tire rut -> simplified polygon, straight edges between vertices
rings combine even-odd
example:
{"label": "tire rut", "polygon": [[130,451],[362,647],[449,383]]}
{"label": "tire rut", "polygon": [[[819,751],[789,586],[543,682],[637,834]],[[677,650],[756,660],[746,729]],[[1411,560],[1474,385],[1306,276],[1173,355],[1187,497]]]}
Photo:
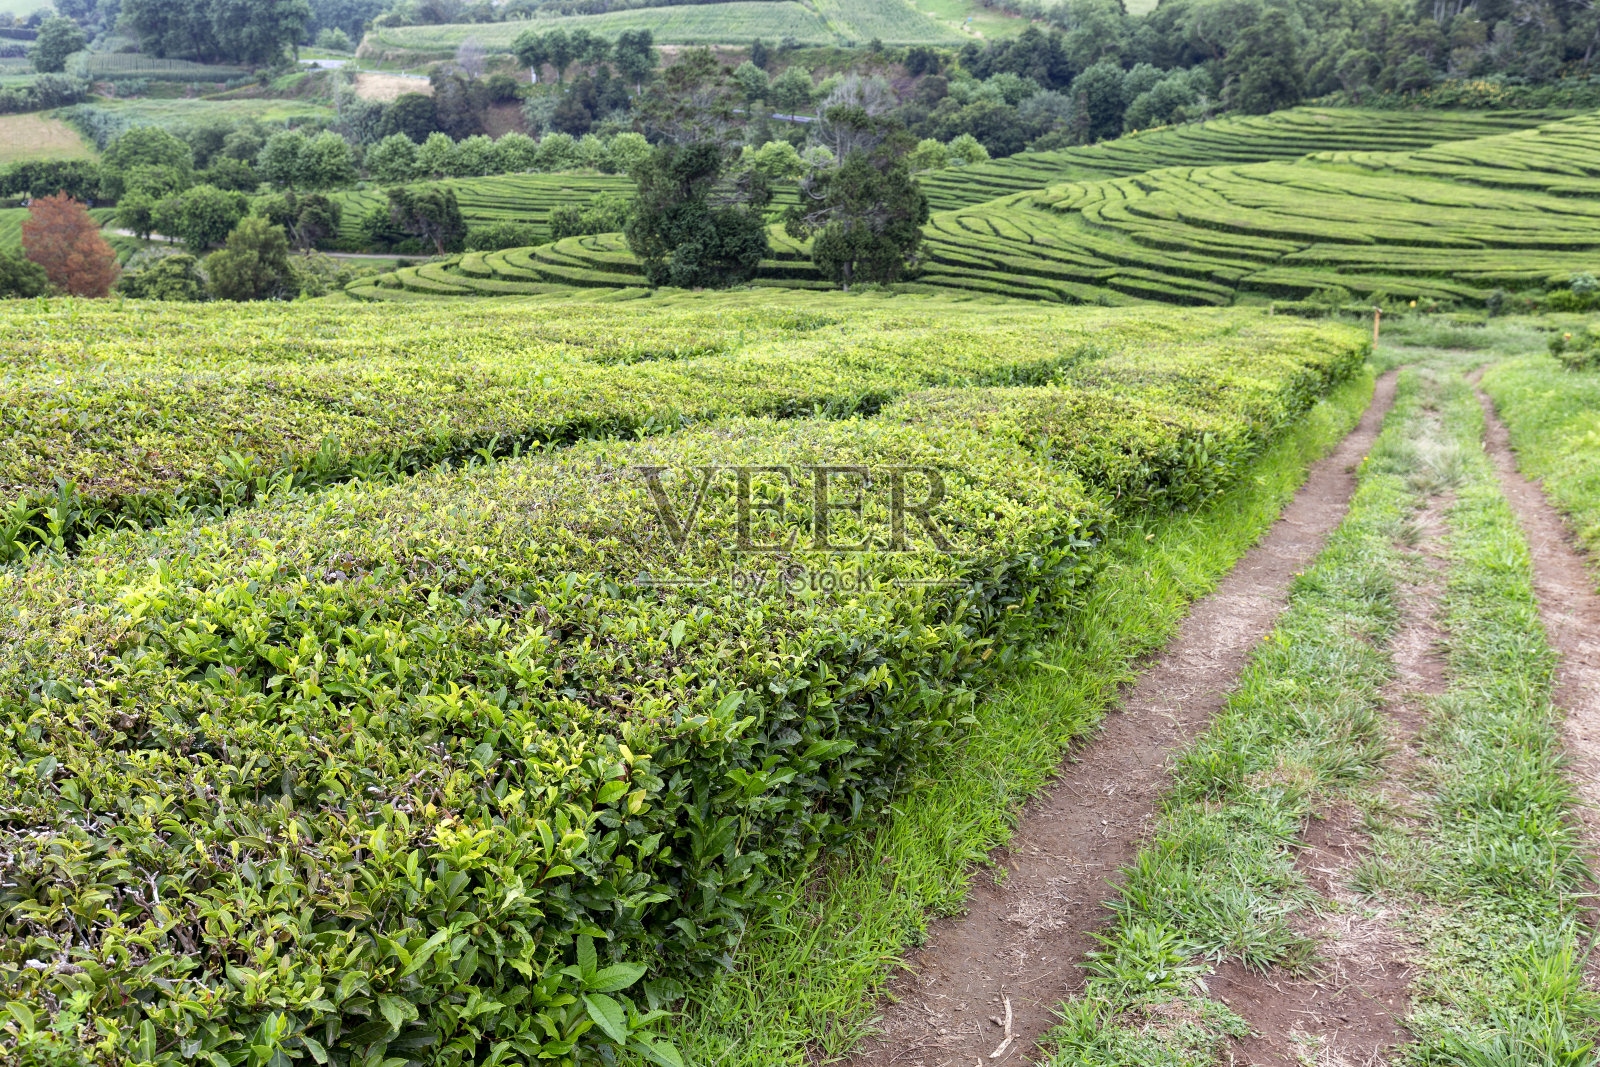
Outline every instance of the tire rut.
{"label": "tire rut", "polygon": [[[1028,1063],[1040,1037],[1055,1025],[1057,1005],[1082,985],[1081,961],[1106,917],[1101,903],[1134,857],[1168,783],[1167,760],[1203,730],[1222,706],[1255,645],[1268,633],[1286,604],[1290,581],[1309,564],[1346,512],[1355,489],[1355,468],[1371,448],[1395,396],[1396,371],[1380,376],[1373,400],[1357,426],[1331,454],[1313,465],[1304,485],[1271,529],[1208,596],[1196,600],[1174,639],[1146,667],[1092,740],[1066,763],[1056,784],[1025,807],[1010,846],[995,858],[1004,876],[974,885],[963,917],[934,923],[925,947],[910,958],[908,973],[892,982],[881,1020],[882,1031],[844,1061],[852,1067],[945,1067]],[[1007,1037],[1006,1018],[1013,1036],[999,1056],[991,1058]]]}

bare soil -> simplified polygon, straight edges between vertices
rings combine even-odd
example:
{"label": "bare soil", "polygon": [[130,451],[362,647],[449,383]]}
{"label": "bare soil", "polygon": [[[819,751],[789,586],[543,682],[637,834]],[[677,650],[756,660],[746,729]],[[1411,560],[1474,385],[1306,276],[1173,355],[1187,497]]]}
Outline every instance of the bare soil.
{"label": "bare soil", "polygon": [[[1312,560],[1344,515],[1355,488],[1354,469],[1371,448],[1395,395],[1395,374],[1381,376],[1374,400],[1357,427],[1332,455],[1314,465],[1304,486],[1279,520],[1210,595],[1196,601],[1174,640],[1152,660],[1092,741],[1065,763],[1057,783],[1027,806],[1009,848],[994,856],[998,876],[974,885],[965,917],[936,923],[924,948],[911,958],[908,972],[892,984],[881,1020],[883,1035],[867,1041],[847,1062],[858,1067],[935,1067],[1025,1063],[1034,1058],[1037,1040],[1056,1023],[1054,1007],[1083,984],[1080,962],[1107,915],[1100,903],[1112,893],[1122,867],[1131,862],[1169,780],[1167,760],[1202,731],[1221,707],[1255,645],[1265,636],[1286,604],[1289,582]],[[998,1058],[989,1058],[1005,1041],[1008,1012],[1012,1038]]]}

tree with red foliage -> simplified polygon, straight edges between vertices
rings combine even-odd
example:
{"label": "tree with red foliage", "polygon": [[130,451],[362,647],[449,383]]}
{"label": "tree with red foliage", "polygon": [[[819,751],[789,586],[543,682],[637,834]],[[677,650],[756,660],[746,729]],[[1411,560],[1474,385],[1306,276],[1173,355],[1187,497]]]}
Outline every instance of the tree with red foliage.
{"label": "tree with red foliage", "polygon": [[43,268],[53,286],[63,292],[78,296],[105,297],[119,274],[115,252],[101,234],[99,227],[83,204],[64,193],[32,200],[29,217],[22,225],[22,241],[26,257]]}

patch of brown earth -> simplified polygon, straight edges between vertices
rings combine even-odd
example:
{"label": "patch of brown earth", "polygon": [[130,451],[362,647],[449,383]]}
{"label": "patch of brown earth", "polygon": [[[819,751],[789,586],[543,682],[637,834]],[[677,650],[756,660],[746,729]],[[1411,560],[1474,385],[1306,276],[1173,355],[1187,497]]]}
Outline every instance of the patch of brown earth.
{"label": "patch of brown earth", "polygon": [[1395,394],[1395,374],[1381,376],[1373,402],[1357,427],[1330,456],[1314,465],[1304,486],[1272,528],[1210,595],[1196,601],[1174,640],[1150,664],[1093,741],[1064,766],[1057,784],[1026,807],[1010,847],[995,857],[1005,876],[973,887],[965,917],[936,924],[906,975],[894,982],[882,1018],[883,1035],[869,1040],[847,1062],[858,1067],[970,1067],[974,1064],[1018,1064],[1030,1061],[1038,1039],[1057,1022],[1053,1009],[1082,982],[1079,963],[1106,916],[1101,904],[1133,857],[1169,779],[1166,760],[1204,729],[1222,705],[1255,644],[1269,631],[1286,603],[1289,583],[1306,567],[1343,517],[1355,488],[1354,468],[1371,448]]}

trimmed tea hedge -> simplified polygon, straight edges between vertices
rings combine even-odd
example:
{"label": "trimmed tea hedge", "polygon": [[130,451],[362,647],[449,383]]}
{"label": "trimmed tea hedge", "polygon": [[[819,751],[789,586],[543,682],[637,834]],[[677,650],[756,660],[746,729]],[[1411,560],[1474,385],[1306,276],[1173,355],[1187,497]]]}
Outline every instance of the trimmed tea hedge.
{"label": "trimmed tea hedge", "polygon": [[[990,390],[962,409],[951,392],[911,393],[868,419],[728,419],[636,441],[594,439],[537,455],[270,500],[217,521],[183,518],[155,530],[106,533],[73,558],[40,557],[0,571],[0,813],[0,980],[14,1006],[2,1031],[27,1061],[400,1064],[585,1063],[622,1042],[665,1064],[676,1055],[648,1036],[651,1009],[676,997],[675,977],[715,967],[774,888],[770,879],[846,839],[859,813],[880,809],[931,750],[961,734],[976,685],[1069,621],[1075,592],[1092,571],[1097,530],[1116,506],[1192,500],[1246,471],[1250,454],[1365,359],[1360,331],[1237,312],[1092,316],[1132,328],[1117,346],[1060,363],[1046,384]],[[792,551],[740,554],[737,478],[706,482],[697,535],[678,541],[640,468],[656,469],[679,518],[701,488],[701,467],[725,463],[778,468],[755,478],[753,499],[786,509],[750,530],[759,541],[801,537]],[[841,572],[853,589],[826,591],[838,559],[815,551],[812,497],[798,489],[820,464],[875,471],[861,509],[829,508],[832,541],[864,543]],[[926,527],[909,522],[898,552],[887,491],[925,492],[928,468],[944,480],[936,527],[955,551],[938,552]],[[145,321],[152,361],[175,324]],[[1058,333],[1080,316],[1034,315]],[[869,366],[878,352],[837,341]],[[618,377],[658,360],[608,366]]]}
{"label": "trimmed tea hedge", "polygon": [[929,386],[1030,384],[1047,381],[1064,366],[1119,350],[1190,341],[1200,350],[1239,329],[1226,317],[1089,314],[1067,319],[1030,309],[956,309],[920,302],[839,310],[687,303],[683,308],[590,306],[532,311],[526,307],[474,305],[451,311],[337,305],[282,307],[58,302],[46,314],[27,304],[0,309],[8,344],[1,356],[0,401],[8,413],[8,432],[0,444],[0,558],[13,558],[37,543],[69,548],[92,529],[121,522],[147,524],[188,508],[226,508],[280,491],[352,478],[392,478],[436,463],[517,452],[587,437],[639,436],[728,415],[869,414],[894,395]]}

